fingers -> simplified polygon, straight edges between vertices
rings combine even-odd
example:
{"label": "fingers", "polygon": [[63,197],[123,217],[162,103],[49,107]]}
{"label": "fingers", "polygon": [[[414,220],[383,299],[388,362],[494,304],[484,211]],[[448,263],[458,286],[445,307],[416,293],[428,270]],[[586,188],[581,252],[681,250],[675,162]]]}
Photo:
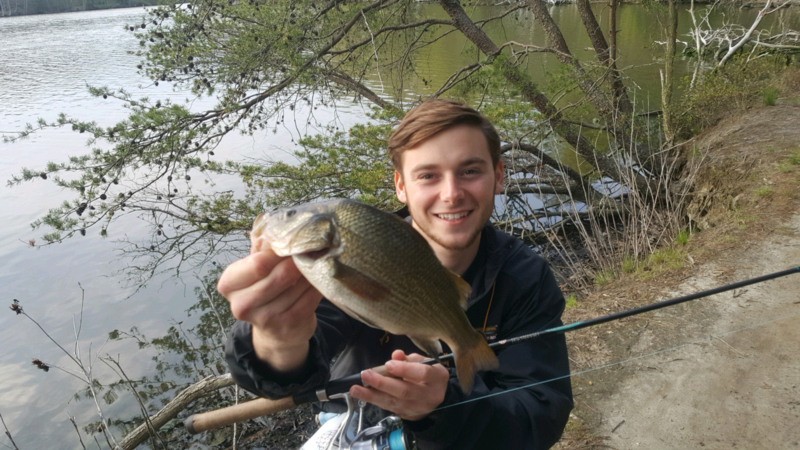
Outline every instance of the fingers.
{"label": "fingers", "polygon": [[297,270],[292,260],[288,259],[279,263],[266,277],[237,292],[237,296],[243,298],[250,298],[258,302],[260,306],[271,305],[273,313],[281,313],[290,308],[296,299],[310,287],[309,283]]}
{"label": "fingers", "polygon": [[294,307],[304,292],[310,288],[309,284],[302,279],[294,285],[279,293],[270,293],[269,285],[259,283],[251,288],[239,293],[233,297],[237,300],[231,303],[231,310],[234,316],[241,320],[249,322],[258,327],[268,327],[275,325],[282,329],[282,324],[286,322],[284,315],[287,311]]}
{"label": "fingers", "polygon": [[419,361],[427,359],[423,356],[415,353],[406,356],[401,350],[395,350],[392,355],[392,361],[387,362],[385,366],[388,372],[391,376],[409,381],[420,382],[436,382],[442,379],[449,379],[449,373],[440,364],[432,365],[419,364]]}
{"label": "fingers", "polygon": [[391,356],[391,359],[397,361],[406,361],[408,357],[407,356],[402,350],[394,350]]}
{"label": "fingers", "polygon": [[264,252],[251,255],[230,265],[223,274],[218,284],[218,290],[230,302],[233,315],[238,319],[251,322],[253,313],[260,308],[272,304],[271,313],[279,313],[287,310],[298,297],[307,290],[310,286],[290,258],[279,258],[275,255]]}
{"label": "fingers", "polygon": [[404,398],[410,396],[409,387],[409,381],[388,376],[383,376],[371,370],[367,370],[362,373],[362,380],[369,385],[368,386],[377,390],[395,397]]}
{"label": "fingers", "polygon": [[424,356],[417,353],[414,353],[407,355],[401,350],[395,350],[392,354],[392,360],[415,362],[419,362],[428,359],[428,358]]}
{"label": "fingers", "polygon": [[412,409],[415,405],[410,404],[409,397],[412,391],[407,385],[410,383],[388,377],[384,377],[370,370],[362,372],[362,380],[367,383],[370,387],[355,386],[351,387],[350,392],[352,397],[377,406],[381,408],[395,413],[403,417],[403,415],[415,412]]}
{"label": "fingers", "polygon": [[250,286],[259,280],[263,279],[269,275],[278,263],[287,258],[278,257],[270,248],[264,251],[252,254],[229,265],[225,270],[220,278],[217,288],[220,293],[227,298],[230,293]]}
{"label": "fingers", "polygon": [[279,257],[268,247],[232,264],[223,272],[218,285],[218,290],[230,303],[231,312],[235,318],[251,323],[255,327],[260,328],[263,335],[272,337],[274,341],[285,344],[289,341],[306,341],[313,333],[314,313],[322,296],[306,279],[297,268],[293,260],[287,257]]}
{"label": "fingers", "polygon": [[284,314],[289,322],[293,322],[308,317],[313,316],[323,296],[321,293],[306,280],[302,279],[297,285],[306,288],[299,296],[296,302],[294,302]]}
{"label": "fingers", "polygon": [[[362,373],[362,380],[370,386],[369,388],[358,386],[351,387],[350,393],[354,398],[368,402],[386,410],[393,412],[402,418],[410,420],[418,420],[426,416],[443,402],[448,383],[447,370],[440,366],[437,368],[431,367],[433,376],[429,377],[423,382],[418,382],[381,376],[370,369]],[[439,369],[445,371],[445,378],[441,377],[436,373]],[[415,363],[396,362],[400,364],[421,364]],[[391,361],[386,365],[392,365]]]}

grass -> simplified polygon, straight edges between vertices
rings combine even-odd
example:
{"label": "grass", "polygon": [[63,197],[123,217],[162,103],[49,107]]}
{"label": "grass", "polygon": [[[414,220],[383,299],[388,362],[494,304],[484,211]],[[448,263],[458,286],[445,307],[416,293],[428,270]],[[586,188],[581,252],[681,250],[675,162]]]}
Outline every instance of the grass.
{"label": "grass", "polygon": [[613,270],[607,269],[609,270],[604,270],[597,272],[594,276],[594,283],[599,286],[605,285],[609,283],[615,279],[617,275]]}
{"label": "grass", "polygon": [[737,224],[738,229],[743,230],[747,229],[750,223],[758,220],[757,216],[750,214],[744,214],[740,211],[736,211],[734,215],[734,219]]}
{"label": "grass", "polygon": [[689,230],[681,230],[676,237],[675,242],[680,245],[684,245],[688,244],[690,237],[690,235]]}
{"label": "grass", "polygon": [[648,257],[647,265],[653,270],[661,270],[682,268],[684,265],[685,255],[682,251],[672,248],[667,248],[665,249],[657,250]]}
{"label": "grass", "polygon": [[631,256],[627,256],[623,258],[621,269],[623,273],[631,273],[635,272],[638,266],[636,259]]}
{"label": "grass", "polygon": [[773,193],[773,189],[771,187],[767,186],[762,186],[758,188],[755,191],[756,194],[761,197],[765,197],[769,196]]}
{"label": "grass", "polygon": [[790,172],[794,170],[794,165],[782,163],[778,165],[778,171],[784,173]]}
{"label": "grass", "polygon": [[800,149],[798,149],[794,151],[792,155],[791,155],[787,158],[787,162],[792,165],[800,165]]}
{"label": "grass", "polygon": [[569,294],[566,298],[565,300],[566,304],[565,309],[568,310],[577,306],[577,298],[575,294]]}
{"label": "grass", "polygon": [[766,87],[763,92],[763,99],[764,105],[769,106],[775,106],[778,96],[778,90],[773,87]]}
{"label": "grass", "polygon": [[[629,274],[641,280],[645,280],[653,278],[657,275],[667,270],[678,269],[683,268],[686,263],[686,256],[687,250],[683,247],[689,242],[690,234],[688,230],[684,230],[678,234],[675,241],[678,245],[658,250],[654,252],[645,260],[641,261],[631,256],[625,256],[622,261],[620,269],[607,269],[596,272],[594,276],[594,283],[598,286],[603,286],[615,280],[624,274]],[[571,295],[567,298],[567,310],[573,305],[570,299],[575,296]]]}

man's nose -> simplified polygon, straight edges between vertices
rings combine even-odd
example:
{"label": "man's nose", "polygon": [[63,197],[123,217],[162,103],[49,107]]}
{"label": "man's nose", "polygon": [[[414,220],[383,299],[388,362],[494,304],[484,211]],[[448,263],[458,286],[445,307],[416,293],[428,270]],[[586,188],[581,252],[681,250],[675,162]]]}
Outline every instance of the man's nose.
{"label": "man's nose", "polygon": [[462,199],[464,195],[464,190],[455,176],[446,176],[443,181],[440,193],[441,200],[448,203],[455,203]]}

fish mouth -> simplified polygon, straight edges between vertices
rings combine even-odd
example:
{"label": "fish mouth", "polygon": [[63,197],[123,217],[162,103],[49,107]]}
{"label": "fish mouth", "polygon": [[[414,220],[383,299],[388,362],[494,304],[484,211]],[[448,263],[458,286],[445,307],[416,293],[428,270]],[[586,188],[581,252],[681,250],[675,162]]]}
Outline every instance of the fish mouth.
{"label": "fish mouth", "polygon": [[329,218],[323,217],[316,217],[316,218],[302,225],[294,234],[289,243],[292,253],[295,258],[307,263],[312,263],[332,254],[334,255],[341,253],[340,240],[336,226]]}
{"label": "fish mouth", "polygon": [[325,248],[314,250],[310,250],[303,252],[298,253],[294,255],[294,256],[310,261],[316,261],[330,253],[331,247],[323,247]]}

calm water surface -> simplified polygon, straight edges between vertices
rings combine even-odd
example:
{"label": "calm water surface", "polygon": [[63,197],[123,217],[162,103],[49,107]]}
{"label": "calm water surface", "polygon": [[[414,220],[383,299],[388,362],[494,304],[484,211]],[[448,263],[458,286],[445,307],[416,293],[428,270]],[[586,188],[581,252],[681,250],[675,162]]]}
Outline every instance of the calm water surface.
{"label": "calm water surface", "polygon": [[[114,238],[144,239],[147,235],[143,222],[128,217],[111,226],[110,239],[102,239],[94,232],[65,243],[38,249],[29,248],[27,241],[42,235],[29,224],[69,195],[47,182],[37,181],[10,188],[4,183],[23,167],[42,168],[47,161],[59,161],[85,152],[85,136],[66,130],[47,130],[17,144],[0,144],[0,208],[3,220],[0,236],[0,302],[7,305],[16,297],[56,340],[70,348],[74,342],[73,319],[80,310],[81,292],[78,283],[87,291],[81,342],[84,355],[103,346],[110,329],[126,330],[135,326],[150,337],[162,335],[172,320],[185,320],[183,311],[196,301],[192,291],[202,271],[175,279],[161,276],[140,292],[125,287],[114,274],[128,263],[115,249]],[[0,20],[0,131],[13,132],[41,117],[53,121],[60,112],[108,126],[126,117],[126,110],[117,102],[90,97],[86,89],[87,84],[125,89],[135,94],[181,102],[189,95],[164,84],[156,88],[136,74],[137,58],[129,53],[139,48],[135,38],[123,30],[123,24],[140,22],[143,12],[140,8],[55,15],[18,17]],[[29,363],[32,357],[69,368],[71,364],[29,321],[10,312],[0,314],[0,411],[20,448],[81,448],[67,416],[74,416],[80,425],[95,420],[94,406],[87,400],[76,402],[72,395],[82,387],[79,381],[55,370],[44,374]],[[658,94],[658,66],[653,63],[654,41],[661,39],[656,15],[634,5],[620,8],[620,67],[629,67],[637,99],[644,109],[656,109]],[[298,130],[287,128],[276,134],[227,137],[216,152],[220,158],[263,157],[283,158]],[[474,57],[463,53],[464,39],[454,34],[427,50],[418,66],[435,87]],[[561,24],[568,42],[576,55],[591,58],[590,46],[574,6],[552,8],[553,17]],[[138,350],[132,343],[108,342],[102,352],[120,356],[131,378],[154,373],[152,353]],[[520,22],[511,21],[486,27],[496,41],[545,42],[540,29],[523,13]],[[363,108],[344,101],[335,117],[331,110],[320,115],[324,120],[346,126],[363,116]],[[559,68],[554,57],[546,55],[528,68],[537,83],[547,85],[546,72]],[[126,397],[104,409],[109,417],[130,417],[137,409]],[[408,100],[431,92],[430,88],[408,79],[403,96]],[[372,88],[387,95],[395,89],[373,74]],[[497,14],[494,8],[483,7],[469,10],[475,20]],[[444,15],[435,5],[419,5],[421,15]],[[98,363],[95,376],[108,381],[114,380],[107,368]],[[195,109],[211,106],[213,101],[203,98],[193,103]],[[677,69],[679,77],[693,69],[682,62]],[[237,187],[223,180],[218,189]],[[607,11],[598,12],[604,26]],[[680,22],[689,23],[684,11]],[[743,12],[750,19],[756,12]]]}

